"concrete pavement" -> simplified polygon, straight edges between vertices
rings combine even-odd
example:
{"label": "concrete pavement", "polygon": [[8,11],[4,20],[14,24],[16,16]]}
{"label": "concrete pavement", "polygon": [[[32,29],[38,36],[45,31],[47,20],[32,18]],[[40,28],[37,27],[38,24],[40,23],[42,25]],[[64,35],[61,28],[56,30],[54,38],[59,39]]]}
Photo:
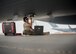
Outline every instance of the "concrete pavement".
{"label": "concrete pavement", "polygon": [[67,34],[63,34],[65,35],[59,34],[55,34],[57,35],[52,35],[38,36],[4,36],[0,35],[0,54],[76,54],[76,35],[74,34],[69,34],[71,35]]}

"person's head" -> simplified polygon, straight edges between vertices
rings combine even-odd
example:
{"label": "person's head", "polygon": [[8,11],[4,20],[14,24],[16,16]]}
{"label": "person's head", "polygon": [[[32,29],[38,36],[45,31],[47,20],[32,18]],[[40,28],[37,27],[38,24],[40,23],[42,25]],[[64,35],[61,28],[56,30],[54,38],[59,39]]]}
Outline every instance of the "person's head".
{"label": "person's head", "polygon": [[25,16],[23,19],[24,22],[27,22],[28,20],[29,19]]}

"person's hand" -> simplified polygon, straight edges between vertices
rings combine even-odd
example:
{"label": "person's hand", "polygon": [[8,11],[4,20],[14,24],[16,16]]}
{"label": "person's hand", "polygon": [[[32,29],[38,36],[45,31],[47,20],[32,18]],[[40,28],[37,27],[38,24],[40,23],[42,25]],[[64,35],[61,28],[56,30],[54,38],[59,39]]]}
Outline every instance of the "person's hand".
{"label": "person's hand", "polygon": [[32,29],[29,30],[34,31]]}

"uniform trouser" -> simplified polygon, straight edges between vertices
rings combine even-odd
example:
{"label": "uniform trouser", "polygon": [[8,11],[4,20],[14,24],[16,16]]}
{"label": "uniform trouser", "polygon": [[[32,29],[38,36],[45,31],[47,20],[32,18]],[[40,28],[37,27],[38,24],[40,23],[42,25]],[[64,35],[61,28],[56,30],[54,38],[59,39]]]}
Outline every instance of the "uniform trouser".
{"label": "uniform trouser", "polygon": [[35,33],[32,31],[28,30],[24,30],[23,33],[25,35],[33,35]]}

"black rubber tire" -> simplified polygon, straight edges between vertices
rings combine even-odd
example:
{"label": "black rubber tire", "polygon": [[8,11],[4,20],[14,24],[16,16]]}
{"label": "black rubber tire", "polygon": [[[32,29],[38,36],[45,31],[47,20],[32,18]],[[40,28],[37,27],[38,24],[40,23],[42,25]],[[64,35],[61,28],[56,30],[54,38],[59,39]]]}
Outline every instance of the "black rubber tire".
{"label": "black rubber tire", "polygon": [[13,33],[13,37],[14,36],[17,34]]}
{"label": "black rubber tire", "polygon": [[5,36],[7,36],[7,33],[4,33]]}

